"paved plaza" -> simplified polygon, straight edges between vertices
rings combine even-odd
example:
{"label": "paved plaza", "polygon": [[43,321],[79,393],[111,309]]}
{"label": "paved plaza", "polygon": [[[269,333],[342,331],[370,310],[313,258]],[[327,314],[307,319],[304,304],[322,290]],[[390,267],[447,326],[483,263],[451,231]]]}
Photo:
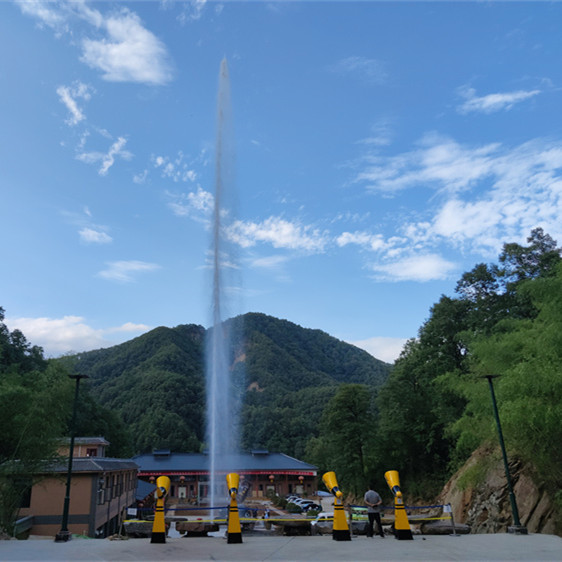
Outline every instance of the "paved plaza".
{"label": "paved plaza", "polygon": [[121,540],[75,538],[67,543],[56,543],[51,539],[32,539],[24,541],[0,541],[0,560],[4,562],[21,561],[156,561],[287,561],[384,561],[389,560],[448,561],[562,561],[562,538],[557,536],[534,534],[526,536],[506,534],[477,534],[458,536],[424,536],[416,535],[413,541],[399,541],[390,536],[384,539],[359,536],[345,542],[334,541],[330,536],[298,536],[294,537],[253,535],[245,537],[242,544],[228,544],[224,537],[187,538],[181,537],[168,538],[166,544],[151,544],[149,539],[137,539]]}

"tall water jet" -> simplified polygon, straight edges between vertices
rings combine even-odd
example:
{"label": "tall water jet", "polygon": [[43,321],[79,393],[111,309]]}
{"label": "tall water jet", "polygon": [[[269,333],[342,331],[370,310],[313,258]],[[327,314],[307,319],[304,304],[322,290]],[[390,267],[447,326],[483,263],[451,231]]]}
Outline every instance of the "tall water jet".
{"label": "tall water jet", "polygon": [[216,506],[217,495],[224,485],[224,476],[217,476],[218,460],[238,449],[237,431],[238,427],[236,416],[237,406],[232,387],[230,363],[231,363],[231,332],[225,324],[223,315],[226,307],[226,292],[232,286],[227,283],[226,273],[232,270],[235,261],[229,246],[225,231],[229,221],[233,220],[232,210],[227,203],[231,203],[233,198],[234,145],[230,101],[230,87],[227,63],[224,58],[220,67],[217,107],[217,126],[215,168],[215,186],[212,240],[212,324],[207,341],[206,357],[207,409],[207,440],[209,451],[209,497],[211,507]]}

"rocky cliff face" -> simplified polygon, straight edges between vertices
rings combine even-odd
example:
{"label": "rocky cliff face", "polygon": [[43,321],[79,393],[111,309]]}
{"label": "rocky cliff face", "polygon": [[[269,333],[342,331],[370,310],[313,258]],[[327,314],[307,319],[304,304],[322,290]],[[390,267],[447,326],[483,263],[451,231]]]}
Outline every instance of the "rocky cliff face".
{"label": "rocky cliff face", "polygon": [[[507,531],[507,527],[513,524],[513,520],[503,462],[499,450],[483,447],[474,452],[467,462],[447,483],[439,497],[439,501],[444,504],[451,503],[455,521],[470,525],[472,533],[494,533]],[[514,458],[509,467],[521,523],[532,533],[562,534],[562,521],[557,520],[551,499],[548,493],[534,482],[532,469]]]}

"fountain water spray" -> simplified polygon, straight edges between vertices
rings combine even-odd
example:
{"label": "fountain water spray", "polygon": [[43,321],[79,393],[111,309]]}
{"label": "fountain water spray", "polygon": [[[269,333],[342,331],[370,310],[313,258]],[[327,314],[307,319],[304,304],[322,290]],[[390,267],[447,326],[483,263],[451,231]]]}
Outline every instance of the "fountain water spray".
{"label": "fountain water spray", "polygon": [[227,63],[224,58],[220,66],[217,112],[217,127],[212,254],[213,279],[212,284],[212,324],[207,341],[206,357],[207,407],[207,439],[209,450],[209,497],[211,506],[216,506],[217,488],[224,486],[224,476],[217,475],[218,461],[238,449],[236,416],[237,406],[232,387],[230,363],[231,353],[231,332],[225,325],[223,316],[225,305],[226,278],[227,268],[233,268],[234,258],[224,235],[228,220],[232,220],[232,209],[228,209],[226,202],[232,200],[233,178],[233,140],[230,101],[230,88]]}

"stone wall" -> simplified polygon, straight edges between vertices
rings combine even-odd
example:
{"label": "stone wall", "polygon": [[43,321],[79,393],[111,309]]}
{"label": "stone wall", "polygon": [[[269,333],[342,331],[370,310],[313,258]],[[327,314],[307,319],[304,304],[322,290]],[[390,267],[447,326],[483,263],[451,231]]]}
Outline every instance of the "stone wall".
{"label": "stone wall", "polygon": [[[500,452],[492,448],[482,447],[473,453],[466,463],[446,484],[437,501],[444,504],[451,503],[455,521],[469,525],[473,533],[489,533],[506,532],[508,526],[513,525],[513,519],[504,467]],[[512,460],[509,466],[521,524],[527,527],[530,533],[562,534],[562,522],[557,520],[551,499],[546,491],[535,483],[532,469],[518,460]]]}

